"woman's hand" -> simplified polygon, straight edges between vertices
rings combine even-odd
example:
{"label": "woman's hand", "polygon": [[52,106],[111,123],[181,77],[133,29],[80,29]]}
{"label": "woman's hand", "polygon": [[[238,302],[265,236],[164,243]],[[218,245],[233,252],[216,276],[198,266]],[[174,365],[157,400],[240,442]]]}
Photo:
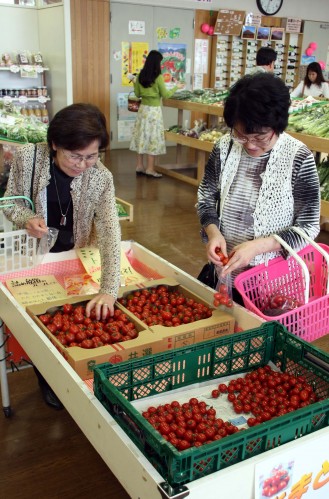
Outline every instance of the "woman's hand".
{"label": "woman's hand", "polygon": [[179,82],[177,82],[176,85],[178,89],[182,89],[185,88],[185,83]]}
{"label": "woman's hand", "polygon": [[25,227],[27,231],[30,236],[38,238],[42,238],[48,232],[48,228],[43,218],[30,218],[26,223]]}
{"label": "woman's hand", "polygon": [[208,242],[206,246],[207,256],[208,260],[212,261],[216,265],[222,266],[222,263],[219,256],[216,252],[216,248],[220,248],[225,257],[226,255],[227,257],[226,242],[216,225],[212,224],[205,228],[208,238]]}
{"label": "woman's hand", "polygon": [[95,308],[96,318],[98,320],[102,319],[105,320],[108,316],[109,313],[112,317],[114,313],[114,304],[116,300],[114,297],[108,294],[100,294],[102,293],[96,295],[93,299],[88,302],[86,306],[86,314],[88,318],[90,316],[91,310]]}
{"label": "woman's hand", "polygon": [[222,277],[224,277],[228,274],[237,269],[248,266],[253,258],[259,254],[268,252],[273,251],[277,251],[281,249],[280,244],[274,237],[270,236],[265,238],[260,238],[253,240],[244,242],[234,247],[231,254],[228,264],[223,267]]}

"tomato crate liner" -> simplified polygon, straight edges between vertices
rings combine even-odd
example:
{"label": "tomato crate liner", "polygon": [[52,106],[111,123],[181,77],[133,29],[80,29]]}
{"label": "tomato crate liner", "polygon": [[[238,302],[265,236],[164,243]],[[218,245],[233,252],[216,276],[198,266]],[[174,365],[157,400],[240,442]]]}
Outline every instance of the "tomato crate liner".
{"label": "tomato crate liner", "polygon": [[[96,396],[142,452],[172,487],[190,482],[311,433],[328,425],[329,413],[329,355],[290,333],[279,323],[274,321],[265,323],[258,328],[168,352],[130,361],[115,365],[107,364],[97,365],[94,370],[94,391]],[[141,399],[145,399],[145,405],[154,405],[154,397],[163,394],[172,395],[171,401],[177,397],[176,389],[185,390],[186,399],[190,399],[190,390],[195,384],[208,382],[210,387],[214,380],[221,380],[230,376],[237,376],[270,363],[281,371],[305,376],[307,382],[312,383],[318,397],[323,400],[206,445],[192,448],[180,452],[168,443],[146,420],[134,405]]]}
{"label": "tomato crate liner", "polygon": [[[234,332],[235,319],[231,314],[219,309],[214,309],[212,305],[199,296],[180,284],[172,278],[164,278],[145,282],[140,286],[132,285],[119,289],[119,298],[125,298],[134,291],[140,291],[143,289],[148,289],[163,285],[167,287],[169,291],[178,291],[188,298],[192,298],[196,301],[205,305],[212,309],[212,316],[208,318],[199,320],[188,324],[182,324],[173,328],[160,325],[156,325],[148,326],[151,331],[162,337],[168,337],[169,330],[171,335],[175,336],[176,340],[172,338],[175,343],[174,348],[187,345],[199,341],[203,341],[209,339],[213,339],[224,334],[230,334]],[[129,312],[123,305],[123,310]]]}
{"label": "tomato crate liner", "polygon": [[[127,341],[90,349],[86,349],[79,347],[64,347],[40,320],[38,316],[48,311],[53,312],[65,303],[72,303],[86,305],[93,295],[73,296],[63,300],[59,300],[47,303],[33,305],[26,308],[27,312],[71,366],[83,380],[91,379],[93,375],[93,366],[106,362],[116,363],[165,351],[185,345],[193,344],[197,342],[215,338],[223,334],[233,333],[235,320],[232,316],[220,310],[215,310],[212,317],[188,324],[173,328],[169,327],[164,327],[159,330],[155,330],[150,328],[124,307],[118,303],[114,306],[123,311],[135,325],[139,334],[137,338]],[[163,279],[151,283],[164,283]],[[178,285],[175,281],[169,281],[173,284]]]}
{"label": "tomato crate liner", "polygon": [[[263,264],[254,267],[242,273],[235,278],[235,286],[242,296],[245,308],[253,312],[263,319],[270,321],[274,320],[273,316],[265,315],[262,311],[267,305],[269,299],[273,294],[280,293],[286,296],[297,299],[303,305],[274,317],[277,321],[284,325],[290,332],[307,341],[311,342],[329,333],[329,269],[328,260],[329,246],[322,244],[317,244],[312,241],[299,229],[294,228],[296,232],[312,243],[297,253],[292,250],[288,245],[284,246],[292,255],[287,259],[280,257],[271,260],[267,265]],[[282,244],[282,239],[276,236]]]}

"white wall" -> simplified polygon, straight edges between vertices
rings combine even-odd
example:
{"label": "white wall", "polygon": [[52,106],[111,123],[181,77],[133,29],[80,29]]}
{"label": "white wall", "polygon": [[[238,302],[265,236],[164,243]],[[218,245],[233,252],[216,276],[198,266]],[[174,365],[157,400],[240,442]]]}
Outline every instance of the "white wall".
{"label": "white wall", "polygon": [[[150,5],[181,8],[211,10],[217,10],[225,8],[248,11],[249,12],[260,13],[256,6],[256,0],[214,0],[211,2],[198,2],[195,0],[114,0],[118,3]],[[282,17],[296,17],[307,20],[329,21],[329,4],[328,0],[284,0],[283,5],[277,16]]]}
{"label": "white wall", "polygon": [[65,33],[64,14],[63,6],[52,7],[38,10],[39,41],[41,54],[47,54],[47,60],[50,70],[47,74],[47,80],[51,89],[51,101],[48,106],[51,117],[59,110],[68,104],[68,94],[67,89],[65,45],[66,45]]}
{"label": "white wall", "polygon": [[12,53],[19,50],[26,50],[35,51],[39,50],[38,20],[35,9],[30,9],[19,7],[8,6],[0,5],[0,50],[1,54],[5,52]]}

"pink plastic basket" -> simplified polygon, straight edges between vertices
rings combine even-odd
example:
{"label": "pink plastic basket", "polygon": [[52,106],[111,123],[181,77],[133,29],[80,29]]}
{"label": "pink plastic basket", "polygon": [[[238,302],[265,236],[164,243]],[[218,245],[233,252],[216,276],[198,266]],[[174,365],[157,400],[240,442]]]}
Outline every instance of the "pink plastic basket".
{"label": "pink plastic basket", "polygon": [[[305,290],[305,276],[301,265],[291,256],[287,259],[279,257],[270,261],[268,265],[262,264],[244,272],[235,278],[235,287],[240,292],[246,308],[266,320],[276,320],[285,326],[290,332],[307,341],[312,341],[324,335],[329,333],[329,305],[328,282],[328,261],[313,245],[309,245],[297,253],[306,264],[309,274],[309,287]],[[265,315],[261,312],[267,306],[269,298],[274,294],[280,292],[286,296],[295,298],[304,305],[275,317]],[[325,252],[329,254],[329,246],[318,244]]]}

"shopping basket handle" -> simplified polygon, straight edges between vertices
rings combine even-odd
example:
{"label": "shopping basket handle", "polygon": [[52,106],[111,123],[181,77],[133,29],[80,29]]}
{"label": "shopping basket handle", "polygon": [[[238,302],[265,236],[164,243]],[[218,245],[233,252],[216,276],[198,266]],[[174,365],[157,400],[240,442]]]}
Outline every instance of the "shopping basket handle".
{"label": "shopping basket handle", "polygon": [[1,204],[3,201],[6,202],[11,200],[22,199],[27,201],[30,203],[32,211],[34,212],[34,205],[32,201],[32,200],[25,196],[7,196],[9,197],[4,197],[0,198],[0,209],[7,208],[15,206],[15,204],[14,203],[6,204],[5,205]]}
{"label": "shopping basket handle", "polygon": [[[329,269],[329,254],[320,246],[305,233],[300,227],[295,227],[295,226],[291,228],[297,233],[303,237],[311,245],[322,254],[327,263],[327,269]],[[325,294],[329,294],[329,273],[328,271],[327,288],[327,293]]]}
{"label": "shopping basket handle", "polygon": [[310,278],[308,269],[305,263],[301,257],[279,236],[277,234],[273,234],[273,236],[289,253],[291,255],[295,258],[302,268],[303,274],[304,274],[305,284],[305,290],[304,292],[305,298],[304,300],[306,305],[307,304],[309,300],[309,294]]}

